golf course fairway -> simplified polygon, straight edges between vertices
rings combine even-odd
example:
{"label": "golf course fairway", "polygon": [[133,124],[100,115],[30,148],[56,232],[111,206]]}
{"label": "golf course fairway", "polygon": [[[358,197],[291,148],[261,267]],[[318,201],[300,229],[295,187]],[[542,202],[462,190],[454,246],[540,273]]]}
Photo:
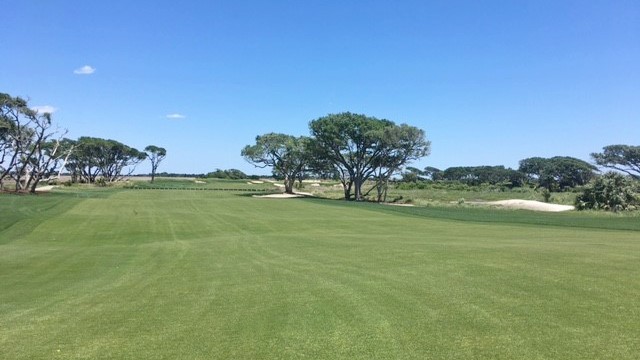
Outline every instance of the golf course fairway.
{"label": "golf course fairway", "polygon": [[[0,359],[616,359],[637,359],[640,347],[640,231],[563,225],[563,216],[582,216],[511,211],[473,210],[465,221],[459,219],[460,209],[441,209],[438,217],[380,205],[316,199],[263,199],[238,192],[104,189],[63,189],[36,196],[0,195]],[[487,214],[504,215],[506,221],[487,221]],[[533,221],[507,222],[513,216]],[[630,224],[639,219],[624,219]]]}

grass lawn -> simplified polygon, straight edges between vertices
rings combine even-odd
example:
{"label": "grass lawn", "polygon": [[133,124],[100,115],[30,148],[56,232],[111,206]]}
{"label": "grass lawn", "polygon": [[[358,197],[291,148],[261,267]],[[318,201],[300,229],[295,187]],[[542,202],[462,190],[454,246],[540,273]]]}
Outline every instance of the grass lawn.
{"label": "grass lawn", "polygon": [[640,353],[640,231],[638,218],[577,214],[542,214],[520,211],[444,208],[405,208],[327,200],[254,198],[240,192],[222,191],[92,189],[68,188],[37,196],[0,195],[0,359],[213,359],[333,358],[358,359],[636,359]]}

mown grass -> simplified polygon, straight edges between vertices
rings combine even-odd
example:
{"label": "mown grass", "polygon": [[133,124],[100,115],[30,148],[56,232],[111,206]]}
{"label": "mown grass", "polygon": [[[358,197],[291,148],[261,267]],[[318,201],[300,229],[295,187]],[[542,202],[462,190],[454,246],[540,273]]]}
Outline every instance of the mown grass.
{"label": "mown grass", "polygon": [[246,180],[209,179],[198,179],[194,180],[163,178],[157,178],[154,182],[134,180],[124,185],[124,188],[135,189],[177,189],[212,190],[220,190],[224,191],[228,190],[259,191],[273,191],[278,189],[272,183],[266,182],[253,182]]}
{"label": "mown grass", "polygon": [[630,224],[634,218],[549,214],[539,217],[533,213],[449,208],[406,208],[310,199],[262,199],[231,192],[160,190],[80,190],[72,188],[40,196],[0,195],[0,359],[218,358],[251,359],[266,358],[447,359],[458,358],[493,359],[634,359],[640,351],[640,314],[636,303],[640,295],[640,233],[628,225],[612,225],[607,231],[608,221]]}

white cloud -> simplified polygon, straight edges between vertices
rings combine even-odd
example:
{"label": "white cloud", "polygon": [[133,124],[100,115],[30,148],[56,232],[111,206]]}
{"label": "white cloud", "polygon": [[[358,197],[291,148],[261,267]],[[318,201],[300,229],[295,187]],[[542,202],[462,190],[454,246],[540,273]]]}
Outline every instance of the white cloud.
{"label": "white cloud", "polygon": [[87,75],[92,74],[94,73],[96,69],[88,65],[86,65],[82,67],[74,70],[74,74],[83,75]]}
{"label": "white cloud", "polygon": [[186,116],[178,113],[171,113],[173,114],[168,114],[167,113],[166,118],[171,119],[182,119],[186,118]]}
{"label": "white cloud", "polygon": [[36,111],[40,114],[49,113],[53,113],[57,111],[57,108],[54,107],[49,105],[45,105],[41,106],[34,106],[30,108],[35,111]]}

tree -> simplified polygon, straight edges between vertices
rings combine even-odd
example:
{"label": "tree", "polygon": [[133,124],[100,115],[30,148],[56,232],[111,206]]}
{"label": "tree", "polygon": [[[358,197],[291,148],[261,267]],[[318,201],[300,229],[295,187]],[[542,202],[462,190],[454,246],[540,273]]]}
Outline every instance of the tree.
{"label": "tree", "polygon": [[111,182],[119,180],[124,176],[123,173],[128,167],[129,170],[127,174],[131,174],[139,163],[146,159],[147,155],[145,153],[114,140],[110,140],[91,137],[80,137],[74,145],[73,151],[66,164],[67,169],[72,173],[72,179],[83,182],[94,183],[99,175],[107,182]]}
{"label": "tree", "polygon": [[596,167],[582,160],[570,157],[558,157],[546,158],[536,157],[524,159],[520,161],[519,171],[524,174],[529,182],[536,183],[538,187],[543,187],[550,191],[563,191],[570,188],[587,184],[595,175]]}
{"label": "tree", "polygon": [[521,186],[524,178],[523,174],[515,170],[501,166],[477,166],[473,167],[451,167],[442,172],[442,178],[451,181],[457,181],[468,185],[475,186],[482,184],[490,184],[495,185],[500,184],[511,188]]}
{"label": "tree", "polygon": [[397,126],[393,126],[385,128],[382,135],[381,144],[382,150],[379,157],[373,162],[375,170],[373,174],[375,181],[375,187],[377,191],[377,202],[386,201],[386,197],[389,180],[393,174],[400,170],[404,166],[411,161],[416,160],[428,155],[430,151],[430,142],[425,139],[424,131],[415,127],[404,124]]}
{"label": "tree", "polygon": [[363,200],[366,194],[362,189],[363,183],[373,177],[376,181],[376,186],[383,185],[393,173],[410,161],[426,155],[429,151],[430,143],[424,139],[424,131],[407,125],[396,126],[392,121],[345,112],[325,116],[310,122],[310,129],[312,137],[312,152],[314,156],[332,165],[343,186],[345,200],[349,200],[353,197],[357,201]]}
{"label": "tree", "polygon": [[8,178],[13,179],[16,191],[28,189],[33,192],[41,179],[47,177],[54,170],[50,166],[55,163],[59,141],[61,137],[54,138],[64,132],[54,129],[50,113],[40,113],[29,108],[26,100],[6,94],[0,92],[0,189],[4,188],[4,181]]}
{"label": "tree", "polygon": [[615,212],[623,210],[632,209],[639,204],[640,200],[637,189],[634,183],[630,178],[615,172],[609,172],[597,178],[584,189],[583,193],[577,196],[575,202],[576,208],[579,210],[589,209],[614,211]]}
{"label": "tree", "polygon": [[623,172],[637,180],[640,179],[640,146],[620,145],[611,145],[603,147],[603,153],[592,153],[591,156],[597,165]]}
{"label": "tree", "polygon": [[443,171],[437,168],[429,166],[428,166],[424,168],[424,176],[428,179],[433,181],[437,181],[442,179],[442,175]]}
{"label": "tree", "polygon": [[248,178],[247,174],[246,174],[240,170],[236,169],[229,169],[227,170],[217,169],[213,172],[206,174],[207,179],[208,178],[230,179],[234,180],[241,179],[246,179]]}
{"label": "tree", "polygon": [[151,163],[152,167],[151,178],[151,182],[153,183],[158,166],[162,160],[166,157],[166,149],[153,145],[149,145],[143,150],[148,153],[146,154]]}
{"label": "tree", "polygon": [[255,145],[248,145],[242,149],[241,154],[247,161],[261,168],[272,167],[274,172],[281,175],[284,179],[285,192],[289,194],[293,194],[293,186],[308,162],[308,155],[307,150],[308,138],[304,137],[296,137],[279,133],[268,133],[268,134],[257,136]]}

